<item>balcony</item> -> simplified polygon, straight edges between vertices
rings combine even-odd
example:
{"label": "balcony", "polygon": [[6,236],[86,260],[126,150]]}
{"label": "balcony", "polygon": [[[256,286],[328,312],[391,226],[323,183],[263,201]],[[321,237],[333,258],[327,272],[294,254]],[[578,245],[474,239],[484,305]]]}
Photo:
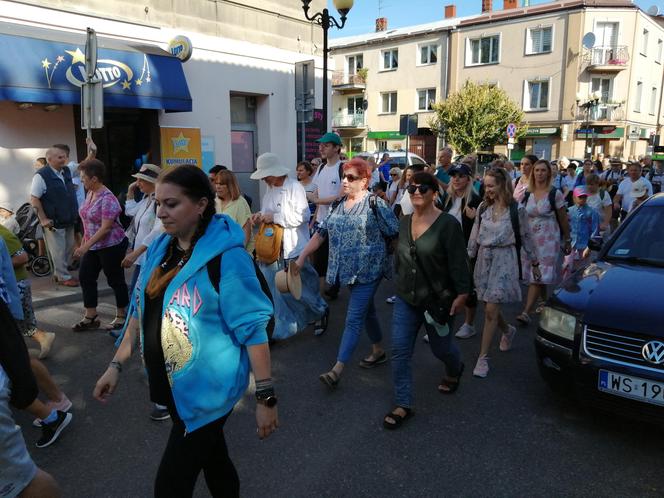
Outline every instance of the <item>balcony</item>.
{"label": "balcony", "polygon": [[[617,104],[602,103],[590,110],[589,119],[589,123],[611,123],[623,121],[625,120],[625,110],[623,104]],[[580,121],[585,122],[588,117],[585,110],[579,109],[577,113],[576,119]]]}
{"label": "balcony", "polygon": [[360,113],[350,114],[346,112],[342,112],[334,114],[332,124],[333,128],[348,128],[361,129],[366,127],[365,113]]}
{"label": "balcony", "polygon": [[351,93],[359,91],[364,91],[366,88],[366,81],[364,76],[359,74],[348,74],[343,71],[334,71],[332,74],[332,90],[341,93]]}
{"label": "balcony", "polygon": [[629,52],[627,46],[605,46],[601,47],[595,47],[586,51],[585,60],[589,72],[619,72],[627,68],[629,63]]}

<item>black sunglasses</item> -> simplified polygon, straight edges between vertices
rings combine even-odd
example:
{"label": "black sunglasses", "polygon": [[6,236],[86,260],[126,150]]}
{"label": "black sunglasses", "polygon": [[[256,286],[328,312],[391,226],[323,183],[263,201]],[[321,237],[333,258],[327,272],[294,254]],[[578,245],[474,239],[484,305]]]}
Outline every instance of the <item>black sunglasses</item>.
{"label": "black sunglasses", "polygon": [[363,178],[359,176],[355,176],[351,174],[344,174],[343,177],[343,179],[345,179],[349,181],[350,182],[354,182]]}
{"label": "black sunglasses", "polygon": [[428,192],[434,188],[429,185],[425,184],[420,184],[422,185],[410,185],[407,187],[407,191],[412,195],[416,193],[415,192],[419,190],[420,193],[424,195]]}

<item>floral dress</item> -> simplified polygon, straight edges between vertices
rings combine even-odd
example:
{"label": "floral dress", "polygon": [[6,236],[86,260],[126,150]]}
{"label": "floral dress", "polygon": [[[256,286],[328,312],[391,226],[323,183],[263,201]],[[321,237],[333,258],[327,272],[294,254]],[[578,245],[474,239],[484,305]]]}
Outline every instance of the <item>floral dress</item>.
{"label": "floral dress", "polygon": [[[519,271],[516,247],[516,240],[510,216],[509,207],[494,221],[494,207],[482,204],[478,209],[478,215],[475,220],[468,244],[468,253],[471,258],[477,257],[474,273],[474,281],[478,300],[490,303],[499,303],[520,302],[522,298],[519,282]],[[521,252],[520,259],[528,264],[535,260],[534,248],[529,229],[525,209],[519,206],[518,213],[521,236]]]}
{"label": "floral dress", "polygon": [[[528,223],[535,247],[536,255],[541,275],[541,280],[537,281],[533,277],[530,265],[522,260],[522,271],[524,281],[529,284],[556,284],[560,282],[562,274],[563,255],[561,249],[561,241],[560,230],[556,215],[549,202],[548,195],[537,201],[534,194],[530,194],[525,207],[528,217]],[[555,202],[557,210],[565,206],[564,198],[560,191],[556,191]]]}

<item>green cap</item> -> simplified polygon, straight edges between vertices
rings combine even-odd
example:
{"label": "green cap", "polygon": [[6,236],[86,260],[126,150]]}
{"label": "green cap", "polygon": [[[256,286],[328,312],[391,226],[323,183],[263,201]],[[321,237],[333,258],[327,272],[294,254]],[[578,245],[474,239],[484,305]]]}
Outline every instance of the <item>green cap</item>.
{"label": "green cap", "polygon": [[340,138],[336,133],[332,132],[329,132],[324,134],[321,138],[320,138],[315,142],[324,143],[332,143],[337,145],[342,146],[342,142]]}

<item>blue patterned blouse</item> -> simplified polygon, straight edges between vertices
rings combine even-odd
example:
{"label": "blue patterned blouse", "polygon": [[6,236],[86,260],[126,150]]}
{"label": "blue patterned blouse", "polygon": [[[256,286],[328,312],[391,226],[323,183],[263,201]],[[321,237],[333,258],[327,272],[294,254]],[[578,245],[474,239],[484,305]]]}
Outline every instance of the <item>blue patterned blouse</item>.
{"label": "blue patterned blouse", "polygon": [[371,194],[367,194],[364,199],[347,211],[343,201],[332,211],[318,228],[319,235],[329,239],[329,259],[326,280],[331,284],[338,278],[341,285],[372,282],[382,277],[389,278],[392,272],[391,256],[387,254],[385,237],[394,237],[398,234],[399,224],[393,212],[382,199],[376,197],[376,215],[368,204]]}

